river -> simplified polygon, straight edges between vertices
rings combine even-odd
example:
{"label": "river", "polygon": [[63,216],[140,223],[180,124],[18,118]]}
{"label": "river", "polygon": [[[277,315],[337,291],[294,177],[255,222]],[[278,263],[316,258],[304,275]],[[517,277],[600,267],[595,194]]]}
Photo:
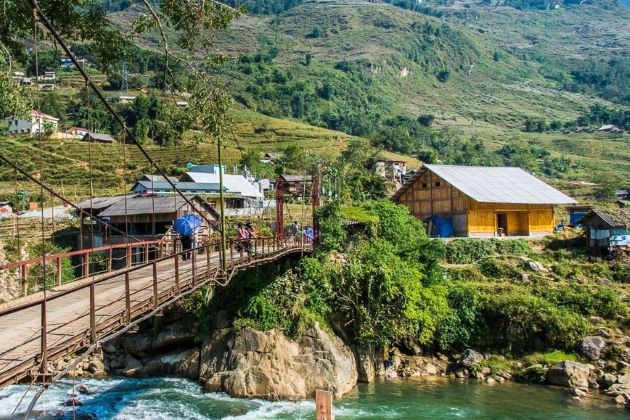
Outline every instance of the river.
{"label": "river", "polygon": [[[584,401],[573,401],[566,389],[510,383],[490,385],[471,381],[449,380],[393,380],[369,385],[362,384],[334,405],[335,419],[411,419],[428,418],[433,420],[446,419],[617,419],[628,415],[626,409],[615,407],[600,399],[590,398]],[[314,403],[310,401],[296,402],[269,402],[261,400],[246,400],[231,398],[223,394],[204,394],[200,386],[191,381],[172,378],[126,379],[111,378],[102,380],[90,379],[81,381],[95,392],[89,396],[81,395],[82,406],[77,409],[77,418],[124,419],[314,419]],[[71,396],[72,381],[63,380],[45,392],[36,407],[36,414],[53,417],[65,412],[65,418],[72,419],[72,410],[62,405]],[[33,391],[22,385],[15,385],[0,391],[0,419],[9,417],[22,396],[27,392],[26,402]],[[17,412],[24,412],[26,401]]]}

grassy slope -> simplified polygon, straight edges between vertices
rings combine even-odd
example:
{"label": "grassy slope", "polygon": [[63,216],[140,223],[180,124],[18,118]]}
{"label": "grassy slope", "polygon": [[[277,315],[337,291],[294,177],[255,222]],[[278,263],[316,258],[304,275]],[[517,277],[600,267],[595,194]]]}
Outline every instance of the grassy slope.
{"label": "grassy slope", "polygon": [[[43,153],[44,179],[46,183],[55,186],[61,191],[62,183],[67,196],[79,198],[89,195],[90,163],[91,161],[95,195],[121,193],[139,175],[153,171],[135,146],[128,146],[126,154],[127,170],[123,169],[123,145],[90,144],[75,140],[49,139],[44,142]],[[289,120],[271,118],[251,111],[235,108],[234,137],[230,136],[225,144],[223,156],[228,165],[238,163],[241,157],[240,149],[254,148],[262,152],[278,152],[290,144],[297,144],[320,153],[338,155],[354,137],[342,133]],[[176,147],[168,148],[146,145],[149,152],[162,168],[170,172],[185,169],[187,162],[198,163],[216,161],[216,145],[203,139],[195,139],[191,136]],[[37,140],[12,137],[0,137],[4,153],[32,173],[38,173],[40,153]],[[0,166],[0,196],[12,196],[16,191],[14,172],[5,166]],[[386,157],[405,160],[412,166],[419,166],[419,162],[411,157],[385,152]],[[34,183],[21,180],[18,188],[37,194],[39,190]]]}
{"label": "grassy slope", "polygon": [[[592,180],[597,176],[630,173],[630,142],[629,138],[590,134],[551,134],[523,133],[520,129],[524,116],[542,116],[548,119],[570,120],[599,99],[557,90],[553,82],[540,75],[541,63],[521,60],[508,52],[516,50],[529,50],[565,58],[579,58],[595,52],[603,57],[611,57],[629,49],[627,20],[630,10],[587,6],[551,12],[521,11],[506,7],[463,6],[463,1],[444,8],[446,27],[437,19],[387,5],[338,2],[334,3],[308,3],[275,17],[243,17],[234,22],[231,29],[218,37],[218,47],[231,57],[259,52],[265,39],[274,41],[280,51],[272,65],[307,81],[307,88],[314,89],[326,80],[334,80],[349,85],[367,111],[375,109],[387,115],[433,113],[437,125],[454,129],[461,137],[478,136],[494,151],[506,143],[538,142],[550,148],[553,156],[566,156],[583,165],[557,184],[581,195],[589,192],[583,188],[576,190],[567,182],[575,179]],[[296,143],[317,151],[338,153],[351,137],[343,133],[318,128],[285,118],[269,118],[257,112],[278,105],[251,98],[252,110],[235,109],[237,142],[227,141],[226,160],[234,162],[240,157],[238,148],[256,148],[263,152],[280,150],[287,145]],[[71,141],[52,141],[47,147],[46,178],[57,184],[71,185],[87,178],[87,146]],[[204,140],[199,146],[190,140],[175,149],[150,148],[166,169],[181,168],[189,161],[208,161],[215,157],[215,147]],[[121,190],[121,170],[116,171],[122,161],[121,148],[97,145],[94,164],[99,189]],[[222,75],[234,93],[247,97],[246,87],[255,82],[233,64]],[[30,156],[38,156],[31,143],[8,139],[6,149],[34,171],[37,166]],[[365,83],[358,82],[333,66],[341,60],[364,63],[370,76]],[[446,36],[427,36],[417,29],[429,25],[447,30]],[[129,177],[146,171],[146,163],[136,154],[130,158],[136,165]],[[319,104],[323,110],[345,104],[349,98],[334,98]],[[13,190],[10,173],[3,169],[1,192]],[[451,78],[444,84],[434,76],[441,67],[451,70]],[[327,36],[316,38],[306,37],[316,25],[324,28]],[[133,10],[112,15],[120,23],[130,22]],[[427,51],[414,61],[408,53],[421,44]],[[313,51],[314,57],[310,67],[303,64],[305,51]],[[507,53],[496,63],[492,57],[497,50]],[[146,38],[146,47],[155,48],[154,39]],[[399,77],[403,67],[411,71],[407,77]],[[74,89],[59,92],[71,95]]]}
{"label": "grassy slope", "polygon": [[[576,180],[592,180],[596,177],[630,172],[630,138],[595,134],[523,133],[521,127],[525,116],[536,116],[564,121],[572,120],[594,103],[607,103],[600,99],[559,90],[554,82],[541,76],[542,65],[532,61],[524,61],[505,51],[532,50],[548,56],[575,59],[591,55],[613,57],[630,49],[630,27],[625,24],[630,17],[630,10],[601,8],[592,6],[550,12],[538,11],[519,11],[508,7],[492,8],[474,7],[470,15],[478,14],[480,19],[462,18],[457,4],[448,9],[445,20],[462,31],[445,40],[438,40],[436,54],[443,53],[442,64],[454,70],[448,83],[441,83],[433,76],[437,65],[428,58],[430,64],[417,63],[405,57],[405,47],[416,35],[411,28],[413,24],[438,24],[436,19],[386,5],[310,3],[293,9],[278,17],[247,17],[240,19],[228,33],[219,38],[219,43],[229,55],[255,52],[257,45],[252,40],[273,39],[281,51],[274,61],[278,67],[288,69],[318,85],[328,73],[343,73],[331,68],[341,60],[367,60],[374,68],[372,83],[381,95],[382,107],[391,114],[400,113],[413,116],[424,113],[436,114],[436,125],[453,128],[463,136],[479,136],[493,150],[504,144],[536,141],[551,149],[553,156],[566,156],[582,165],[582,169],[572,171],[564,181],[556,181],[559,185],[579,195],[589,192],[587,188],[575,188],[566,182]],[[237,71],[231,71],[232,89],[242,93],[249,80]],[[316,26],[325,27],[327,35],[322,38],[308,38],[307,34]],[[314,52],[313,64],[307,68],[302,64],[305,50]],[[491,58],[495,50],[505,53],[498,63]],[[400,72],[405,67],[411,71],[408,77],[400,78]],[[384,19],[391,23],[389,29],[378,26]],[[457,49],[460,55],[453,58],[447,56]]]}

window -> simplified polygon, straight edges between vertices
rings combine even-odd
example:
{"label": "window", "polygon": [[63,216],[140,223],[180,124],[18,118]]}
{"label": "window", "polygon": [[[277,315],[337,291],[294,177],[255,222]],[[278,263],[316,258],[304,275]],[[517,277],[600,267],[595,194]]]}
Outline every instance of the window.
{"label": "window", "polygon": [[441,186],[441,182],[440,181],[436,181],[434,185],[435,187],[439,187]]}
{"label": "window", "polygon": [[422,183],[422,188],[427,188],[428,186],[428,184],[426,183]]}

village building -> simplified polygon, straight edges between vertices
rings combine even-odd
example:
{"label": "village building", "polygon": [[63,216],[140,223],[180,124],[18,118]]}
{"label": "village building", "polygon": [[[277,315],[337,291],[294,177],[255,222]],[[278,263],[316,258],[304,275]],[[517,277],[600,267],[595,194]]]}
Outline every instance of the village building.
{"label": "village building", "polygon": [[261,160],[261,163],[267,163],[267,164],[275,162],[282,159],[285,155],[282,153],[274,153],[268,152],[263,155],[263,156]]}
{"label": "village building", "polygon": [[[227,191],[232,194],[237,195],[245,200],[252,200],[257,201],[263,199],[263,193],[242,175],[224,174],[223,176],[223,184]],[[199,184],[214,184],[219,185],[220,181],[220,176],[217,169],[217,173],[195,172],[188,172],[182,177],[181,182],[191,182]]]}
{"label": "village building", "polygon": [[[172,185],[165,181],[138,180],[132,188],[132,193],[143,194],[149,194],[162,195],[173,194],[174,192]],[[178,190],[184,194],[209,195],[216,195],[220,193],[220,187],[218,183],[206,183],[184,182],[175,181],[174,183]],[[227,188],[224,188],[224,192],[228,192]]]}
{"label": "village building", "polygon": [[569,215],[569,220],[568,222],[569,226],[578,226],[581,224],[581,220],[592,210],[593,206],[583,205],[577,206],[568,206],[566,209]]}
{"label": "village building", "polygon": [[176,177],[172,176],[165,177],[161,175],[145,174],[139,178],[138,177],[138,181],[142,181],[163,182],[167,182],[167,179],[174,183],[180,182],[178,181],[180,180]]}
{"label": "village building", "polygon": [[80,127],[70,127],[70,128],[66,130],[67,131],[65,132],[74,138],[81,139],[90,131],[86,128]]}
{"label": "village building", "polygon": [[626,209],[620,209],[612,211],[605,211],[597,209],[592,209],[580,222],[584,228],[587,238],[589,247],[599,250],[607,251],[611,251],[616,248],[630,246],[630,210]]}
{"label": "village building", "polygon": [[13,209],[11,203],[8,201],[3,200],[1,201],[0,202],[0,219],[2,219],[9,218],[13,216]]}
{"label": "village building", "polygon": [[427,164],[417,171],[392,197],[393,201],[406,205],[412,214],[427,224],[428,232],[433,236],[447,237],[454,236],[487,237],[512,236],[538,236],[552,233],[555,228],[554,206],[574,204],[574,200],[520,168],[504,167],[486,167],[435,165]]}
{"label": "village building", "polygon": [[103,133],[88,132],[83,136],[82,141],[86,142],[107,143],[115,143],[116,141],[111,135]]}
{"label": "village building", "polygon": [[[218,221],[218,213],[204,200],[200,196],[191,195],[186,198],[193,203],[194,209],[180,196],[136,196],[120,199],[99,213],[99,217],[108,221],[112,227],[124,232],[126,222],[128,234],[136,236],[143,236],[160,237],[169,232],[174,221],[185,214],[201,214],[210,221]],[[206,231],[209,227],[204,220],[201,228]]]}
{"label": "village building", "polygon": [[294,198],[302,198],[310,196],[312,180],[312,175],[286,174],[279,176],[279,181],[282,182],[282,187],[285,194],[289,194]]}
{"label": "village building", "polygon": [[33,135],[41,132],[46,133],[55,133],[58,129],[59,119],[55,117],[42,113],[36,110],[32,110],[30,114],[30,118],[22,119],[24,118],[9,118],[6,120],[8,125],[7,133],[13,135]]}

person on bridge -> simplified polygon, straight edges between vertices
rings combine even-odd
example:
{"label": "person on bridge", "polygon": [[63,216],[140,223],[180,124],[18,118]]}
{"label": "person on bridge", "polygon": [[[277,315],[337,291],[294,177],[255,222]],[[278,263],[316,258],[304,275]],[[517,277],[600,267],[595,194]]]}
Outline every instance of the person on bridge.
{"label": "person on bridge", "polygon": [[246,228],[243,224],[242,222],[238,222],[237,227],[237,233],[238,237],[237,248],[239,252],[246,250],[246,246],[249,236],[249,234]]}
{"label": "person on bridge", "polygon": [[290,227],[290,234],[293,239],[293,241],[297,241],[297,236],[299,232],[299,228],[298,223],[297,221],[294,221],[292,225]]}
{"label": "person on bridge", "polygon": [[245,226],[247,234],[246,248],[249,253],[251,254],[255,251],[253,249],[253,244],[252,240],[256,238],[258,236],[257,235],[256,231],[251,222],[248,221]]}
{"label": "person on bridge", "polygon": [[194,242],[194,238],[193,234],[189,234],[191,235],[180,235],[180,238],[182,246],[182,260],[186,261],[191,259],[192,253],[191,249],[192,250]]}

